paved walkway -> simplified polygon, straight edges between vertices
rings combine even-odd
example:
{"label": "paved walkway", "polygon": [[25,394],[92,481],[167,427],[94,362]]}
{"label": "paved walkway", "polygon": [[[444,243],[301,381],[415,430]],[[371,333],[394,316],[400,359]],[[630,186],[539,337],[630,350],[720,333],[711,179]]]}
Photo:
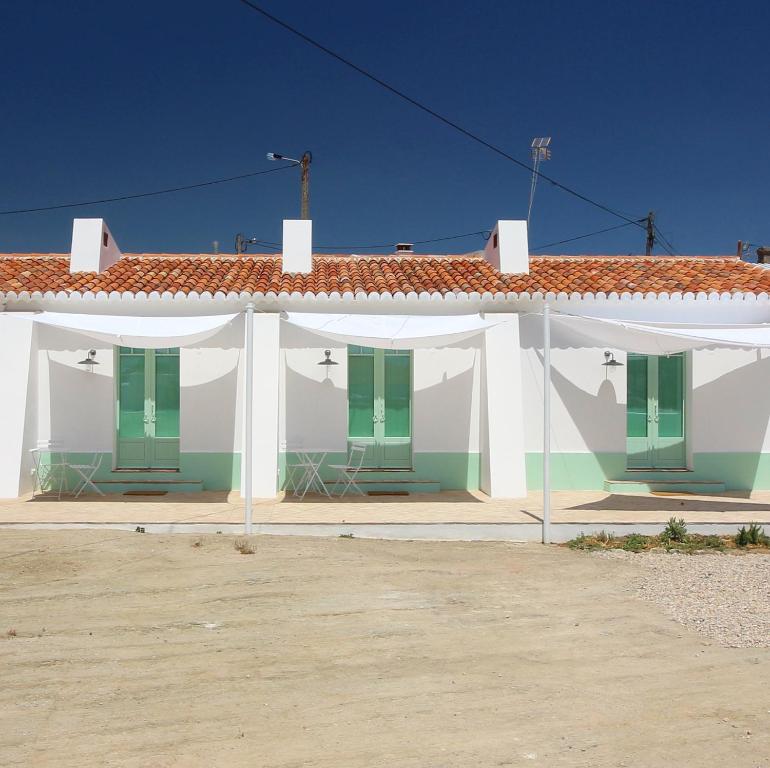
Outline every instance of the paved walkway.
{"label": "paved walkway", "polygon": [[[254,523],[289,524],[432,524],[443,523],[496,524],[538,523],[542,514],[542,495],[535,491],[523,499],[493,500],[478,492],[443,492],[436,494],[415,494],[403,497],[350,497],[330,501],[316,496],[299,501],[290,497],[254,503]],[[111,496],[81,496],[78,500],[42,498],[0,501],[0,524],[37,523],[209,523],[242,523],[243,503],[237,494],[205,492],[194,494],[169,494],[161,497]],[[552,493],[552,519],[554,523],[618,524],[627,523],[662,523],[674,514],[690,523],[742,523],[753,521],[770,524],[770,492],[758,492],[748,497],[725,494],[713,496],[647,494],[609,494],[602,492],[575,491]]]}

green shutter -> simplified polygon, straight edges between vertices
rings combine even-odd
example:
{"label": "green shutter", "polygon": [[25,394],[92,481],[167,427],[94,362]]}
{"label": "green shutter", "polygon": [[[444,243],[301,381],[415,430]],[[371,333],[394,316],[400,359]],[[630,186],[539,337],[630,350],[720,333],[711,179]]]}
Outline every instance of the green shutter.
{"label": "green shutter", "polygon": [[145,361],[144,349],[139,355],[131,348],[121,348],[119,356],[119,385],[118,434],[120,438],[130,439],[143,438],[145,434]]}
{"label": "green shutter", "polygon": [[386,352],[384,359],[384,387],[385,437],[410,437],[411,433],[411,358],[408,352],[399,354],[390,354]]}
{"label": "green shutter", "polygon": [[666,357],[658,357],[658,395],[659,417],[658,433],[660,437],[683,437],[684,419],[684,395],[683,391],[684,375],[684,362],[683,355],[679,354]]}
{"label": "green shutter", "polygon": [[155,437],[179,438],[179,410],[180,396],[179,373],[179,355],[178,350],[156,350],[155,365]]}
{"label": "green shutter", "polygon": [[348,433],[351,438],[372,438],[374,434],[374,351],[359,347],[353,347],[349,350],[348,365],[348,398],[349,404],[348,427]]}
{"label": "green shutter", "polygon": [[647,437],[648,420],[648,356],[629,354],[627,358],[627,437]]}

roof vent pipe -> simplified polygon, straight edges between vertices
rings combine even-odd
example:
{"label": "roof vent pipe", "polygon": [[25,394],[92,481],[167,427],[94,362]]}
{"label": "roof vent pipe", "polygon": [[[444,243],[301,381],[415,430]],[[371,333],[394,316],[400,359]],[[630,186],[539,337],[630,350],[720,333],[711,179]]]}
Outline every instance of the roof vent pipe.
{"label": "roof vent pipe", "polygon": [[397,243],[395,246],[395,250],[396,254],[401,255],[409,255],[413,254],[413,243]]}

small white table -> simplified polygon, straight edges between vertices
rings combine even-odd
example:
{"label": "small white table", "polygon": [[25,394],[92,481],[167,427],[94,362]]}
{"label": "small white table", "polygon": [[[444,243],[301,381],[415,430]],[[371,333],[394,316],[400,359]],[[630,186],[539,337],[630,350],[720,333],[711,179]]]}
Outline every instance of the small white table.
{"label": "small white table", "polygon": [[296,449],[297,461],[289,465],[288,470],[287,485],[291,485],[294,496],[303,499],[309,490],[313,489],[320,494],[330,497],[329,492],[320,476],[320,469],[327,456],[327,452],[312,452],[301,449]]}

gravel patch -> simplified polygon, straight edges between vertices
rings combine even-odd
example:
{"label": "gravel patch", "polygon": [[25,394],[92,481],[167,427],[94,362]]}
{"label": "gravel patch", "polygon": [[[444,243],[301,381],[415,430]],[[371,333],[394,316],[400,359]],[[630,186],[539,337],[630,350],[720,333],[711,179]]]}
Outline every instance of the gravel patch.
{"label": "gravel patch", "polygon": [[609,559],[621,559],[639,567],[640,573],[633,580],[631,589],[638,597],[656,604],[678,622],[730,647],[770,647],[770,555],[759,554],[735,555],[718,553],[696,554],[664,553],[631,553],[620,550],[607,550],[593,555]]}

